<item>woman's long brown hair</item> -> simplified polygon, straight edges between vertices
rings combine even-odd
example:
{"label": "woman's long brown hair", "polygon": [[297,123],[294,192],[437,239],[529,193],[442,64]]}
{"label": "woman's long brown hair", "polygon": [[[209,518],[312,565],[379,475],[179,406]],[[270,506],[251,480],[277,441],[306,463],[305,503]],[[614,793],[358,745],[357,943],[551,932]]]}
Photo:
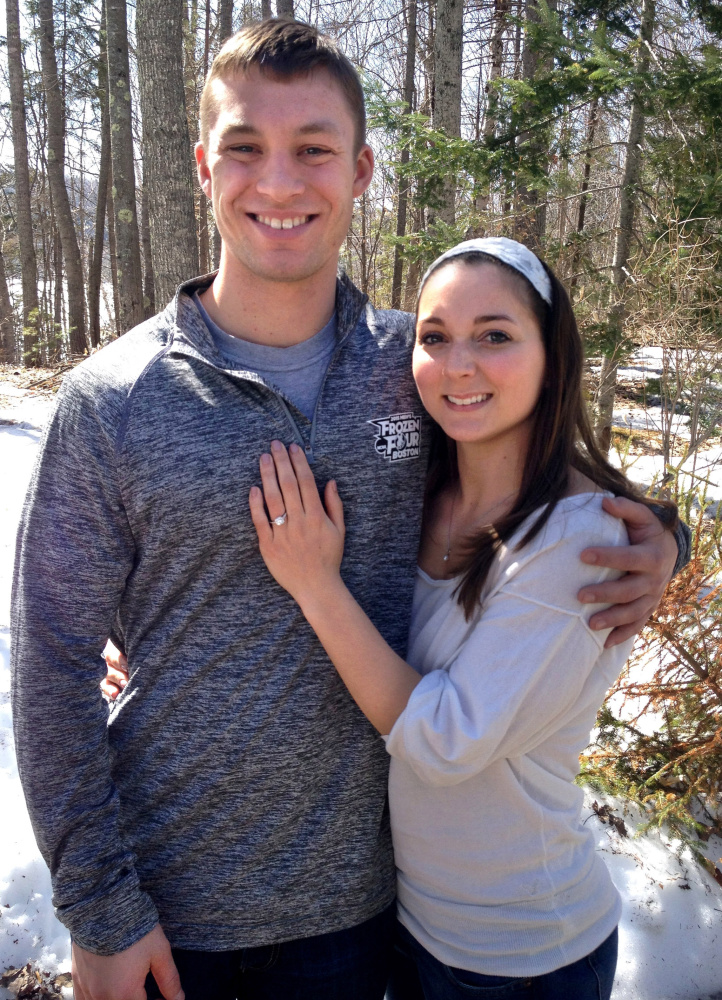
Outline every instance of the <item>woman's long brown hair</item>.
{"label": "woman's long brown hair", "polygon": [[[569,483],[569,469],[573,467],[601,488],[614,494],[650,506],[668,529],[675,530],[677,523],[677,508],[671,501],[648,498],[608,461],[597,445],[591,427],[582,391],[583,346],[568,294],[551,270],[544,264],[552,289],[552,303],[549,307],[529,282],[514,268],[484,253],[475,251],[452,258],[448,263],[476,266],[492,264],[513,276],[540,324],[546,359],[544,383],[532,417],[532,429],[519,492],[508,513],[470,537],[459,568],[462,578],[455,592],[468,620],[478,607],[489,570],[497,553],[530,515],[544,507],[516,548],[526,546],[544,527],[559,500],[565,496]],[[443,490],[458,483],[456,444],[435,424],[432,440],[425,504],[427,516]]]}

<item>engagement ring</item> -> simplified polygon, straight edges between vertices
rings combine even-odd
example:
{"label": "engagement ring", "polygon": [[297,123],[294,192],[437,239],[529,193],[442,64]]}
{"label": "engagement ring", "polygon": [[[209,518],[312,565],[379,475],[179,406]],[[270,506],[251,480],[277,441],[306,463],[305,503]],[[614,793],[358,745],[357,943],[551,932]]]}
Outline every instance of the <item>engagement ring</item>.
{"label": "engagement ring", "polygon": [[282,515],[273,519],[273,523],[278,526],[282,525],[286,522],[287,518],[287,512],[284,512]]}

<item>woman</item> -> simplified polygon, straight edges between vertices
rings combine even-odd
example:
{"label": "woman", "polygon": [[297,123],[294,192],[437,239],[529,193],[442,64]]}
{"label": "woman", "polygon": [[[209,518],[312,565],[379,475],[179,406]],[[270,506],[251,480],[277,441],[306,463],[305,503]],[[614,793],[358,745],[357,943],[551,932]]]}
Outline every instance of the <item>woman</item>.
{"label": "woman", "polygon": [[[422,402],[439,428],[432,454],[407,664],[388,647],[345,587],[339,572],[343,549],[343,508],[333,481],[325,487],[325,512],[301,449],[276,442],[261,460],[262,492],[254,487],[249,500],[262,554],[273,576],[297,601],[360,708],[386,739],[391,758],[390,803],[398,876],[401,949],[415,963],[426,999],[477,996],[608,998],[612,990],[620,901],[588,831],[580,823],[581,791],[572,783],[598,709],[627,657],[632,642],[604,649],[605,632],[591,632],[578,589],[613,575],[581,563],[577,555],[588,545],[626,544],[625,528],[603,510],[604,496],[641,497],[598,451],[588,425],[581,392],[582,348],[568,296],[556,278],[528,249],[509,239],[486,239],[462,243],[434,262],[423,278],[418,304],[413,369]],[[409,995],[401,974],[394,988],[396,996]]]}

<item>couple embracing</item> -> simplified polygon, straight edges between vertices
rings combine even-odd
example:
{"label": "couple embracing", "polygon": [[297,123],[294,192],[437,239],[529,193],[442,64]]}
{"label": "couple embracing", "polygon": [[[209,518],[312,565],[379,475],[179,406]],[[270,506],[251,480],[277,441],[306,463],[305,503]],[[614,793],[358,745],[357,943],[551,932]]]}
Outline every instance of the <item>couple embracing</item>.
{"label": "couple embracing", "polygon": [[[18,541],[13,608],[13,705],[20,772],[39,844],[52,872],[55,908],[72,935],[76,1000],[234,1000],[377,1000],[471,996],[610,997],[620,901],[579,820],[580,794],[572,782],[596,712],[687,544],[672,507],[650,505],[599,455],[587,424],[581,392],[581,345],[568,298],[557,278],[527,248],[507,239],[471,241],[442,254],[423,278],[416,316],[375,310],[336,268],[356,198],[367,188],[374,170],[358,76],[334,44],[304,24],[273,20],[245,29],[226,43],[213,65],[202,97],[198,173],[223,239],[220,270],[183,284],[167,309],[80,365],[65,381],[31,483]],[[99,654],[109,636],[127,659],[128,679],[108,715],[97,689],[104,670]]]}

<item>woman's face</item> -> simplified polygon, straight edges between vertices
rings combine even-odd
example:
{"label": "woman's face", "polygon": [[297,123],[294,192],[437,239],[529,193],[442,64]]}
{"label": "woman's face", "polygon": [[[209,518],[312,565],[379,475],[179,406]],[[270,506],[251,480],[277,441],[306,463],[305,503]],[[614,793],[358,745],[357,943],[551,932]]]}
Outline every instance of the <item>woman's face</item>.
{"label": "woman's face", "polygon": [[413,372],[424,407],[450,438],[458,442],[487,444],[500,441],[523,448],[527,444],[531,417],[544,381],[545,355],[540,326],[521,284],[523,280],[492,264],[472,264],[460,262],[444,265],[427,280],[420,297],[413,357]]}

